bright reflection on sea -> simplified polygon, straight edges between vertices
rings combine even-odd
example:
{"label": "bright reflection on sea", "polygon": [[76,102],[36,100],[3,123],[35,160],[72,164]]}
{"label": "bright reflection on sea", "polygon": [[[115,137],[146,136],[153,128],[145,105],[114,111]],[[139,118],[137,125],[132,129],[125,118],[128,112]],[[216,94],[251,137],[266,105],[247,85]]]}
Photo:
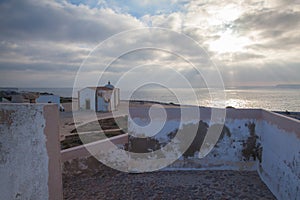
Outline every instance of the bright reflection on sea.
{"label": "bright reflection on sea", "polygon": [[[226,95],[225,106],[230,106],[236,108],[262,108],[267,110],[280,111],[289,111],[300,112],[300,89],[287,89],[265,88],[254,89],[231,89],[225,90]],[[189,97],[190,89],[180,88],[175,88],[176,94],[180,93],[183,97],[183,103],[186,105],[194,105],[210,107],[224,107],[224,99],[213,99],[213,93],[219,91],[209,90],[205,88],[200,88],[194,89],[198,99],[198,103],[193,101]],[[148,89],[136,91],[130,99],[141,100],[148,100],[170,103],[178,103],[177,99],[174,94],[169,91],[165,89],[157,89],[146,88]],[[121,95],[122,99],[129,99],[125,91],[121,91]]]}

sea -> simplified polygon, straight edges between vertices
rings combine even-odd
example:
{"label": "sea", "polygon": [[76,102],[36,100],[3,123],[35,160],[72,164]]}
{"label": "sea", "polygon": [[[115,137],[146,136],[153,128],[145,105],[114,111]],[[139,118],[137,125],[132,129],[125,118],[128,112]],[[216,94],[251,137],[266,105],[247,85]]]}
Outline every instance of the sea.
{"label": "sea", "polygon": [[[178,103],[186,105],[193,105],[213,107],[218,107],[231,106],[235,108],[260,108],[273,111],[279,111],[300,112],[300,88],[263,87],[246,87],[242,88],[228,88],[222,91],[216,90],[209,90],[202,88],[195,89],[177,88],[170,89],[160,88],[149,88],[138,90],[133,92],[120,89],[120,96],[121,100],[141,100],[156,101],[168,103]],[[73,88],[18,88],[18,91],[46,92],[65,97],[73,97],[77,98],[77,91],[80,89],[74,89],[74,96],[73,93]]]}

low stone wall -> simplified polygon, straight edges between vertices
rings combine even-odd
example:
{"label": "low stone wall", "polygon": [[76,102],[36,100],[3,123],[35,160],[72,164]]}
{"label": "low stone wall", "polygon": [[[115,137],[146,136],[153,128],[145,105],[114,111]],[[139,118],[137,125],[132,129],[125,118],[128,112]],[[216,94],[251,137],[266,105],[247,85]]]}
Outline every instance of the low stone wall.
{"label": "low stone wall", "polygon": [[[137,153],[148,153],[163,149],[164,157],[176,156],[180,158],[165,168],[165,170],[176,169],[226,170],[256,170],[258,161],[260,158],[260,144],[259,137],[260,131],[256,127],[261,121],[261,110],[235,109],[227,109],[226,118],[224,122],[209,119],[213,112],[210,108],[199,108],[199,116],[200,122],[195,120],[195,117],[190,118],[190,115],[183,119],[179,108],[165,108],[166,117],[155,116],[151,118],[147,113],[144,108],[136,108],[131,110],[131,119],[129,122],[129,132],[131,136],[129,138],[129,151]],[[180,146],[183,141],[187,143],[188,137],[195,138],[186,150]],[[164,149],[172,140],[174,143],[171,147]],[[184,136],[176,138],[173,137],[180,132]],[[152,133],[156,131],[158,133],[150,137],[147,133]],[[168,120],[161,125],[160,124],[165,118]],[[160,131],[154,130],[158,127],[161,127]],[[148,138],[137,138],[144,135]],[[182,152],[184,152],[183,156],[178,155]],[[186,110],[191,108],[182,108]],[[179,148],[181,150],[176,152]]]}
{"label": "low stone wall", "polygon": [[[113,158],[113,156],[107,155],[111,149],[113,150],[117,146],[124,150],[124,146],[128,143],[128,134],[122,134],[122,135],[111,137],[107,139],[97,141],[83,145],[71,148],[66,149],[61,151],[61,155],[63,163],[62,164],[63,173],[66,174],[94,173],[103,168],[98,155],[103,159],[106,157],[111,160],[110,162],[118,163],[118,157]],[[125,168],[127,167],[125,164]]]}
{"label": "low stone wall", "polygon": [[275,113],[264,111],[262,113],[263,122],[259,128],[261,129],[261,142],[263,150],[262,153],[262,161],[258,167],[258,171],[262,179],[272,192],[278,199],[299,199],[300,195],[300,124],[299,120],[293,119]]}
{"label": "low stone wall", "polygon": [[[195,169],[200,170],[257,170],[264,182],[278,199],[297,199],[300,195],[300,121],[271,112],[263,110],[247,109],[227,109],[224,127],[217,123],[213,123],[208,119],[211,112],[208,108],[200,108],[200,122],[197,124],[193,119],[183,120],[184,124],[180,124],[180,114],[179,109],[173,108],[166,108],[167,121],[161,128],[158,134],[145,138],[129,137],[129,150],[138,153],[146,153],[153,152],[162,148],[173,139],[171,136],[176,134],[178,130],[188,130],[184,132],[185,136],[189,134],[192,126],[200,126],[195,138],[185,153],[177,160],[163,170],[176,170],[180,169],[187,170]],[[157,124],[152,127],[159,127],[159,122],[164,119],[157,116],[153,118],[144,110],[135,109],[131,111],[132,119],[129,123],[129,131],[132,135],[143,136],[143,130],[152,131],[150,123]],[[206,151],[210,145],[205,143],[204,139],[208,137],[216,131],[223,130],[216,144],[207,155],[201,155],[201,151]],[[164,157],[173,156],[173,151],[163,151]],[[135,123],[139,126],[131,125]]]}
{"label": "low stone wall", "polygon": [[57,105],[53,104],[49,105],[35,104],[0,104],[0,189],[1,199],[62,199],[62,184],[60,162],[59,129],[59,117]]}
{"label": "low stone wall", "polygon": [[[182,156],[177,155],[181,152],[176,148],[162,151],[161,157],[166,157],[178,156],[176,161],[161,170],[222,170],[257,171],[264,182],[278,199],[297,199],[300,195],[300,121],[270,112],[258,109],[226,109],[226,116],[225,121],[209,121],[213,111],[209,108],[199,108],[200,122],[191,115],[182,120],[180,117],[180,112],[178,108],[165,108],[165,115],[154,115],[148,114],[151,109],[141,107],[130,110],[131,117],[129,120],[128,128],[130,135],[122,136],[115,139],[116,144],[123,146],[126,150],[135,153],[154,153],[160,149],[164,149],[168,143],[173,140],[178,130],[183,130],[184,135],[195,131],[195,138]],[[62,151],[62,155],[64,163],[64,173],[74,172],[79,173],[88,172],[93,169],[100,169],[100,164],[83,146]],[[210,138],[210,134],[221,132],[213,148],[209,143],[214,142],[214,138]],[[128,168],[134,170],[131,165],[135,163],[130,160],[135,157],[129,157]],[[99,141],[96,145],[107,145],[107,141]],[[153,135],[146,135],[155,131],[158,126],[160,131]],[[180,139],[185,140],[179,137],[177,144],[180,144]],[[135,122],[139,126],[134,126]],[[167,122],[161,123],[162,120]],[[148,166],[144,166],[146,170]],[[211,151],[206,155],[209,150]]]}

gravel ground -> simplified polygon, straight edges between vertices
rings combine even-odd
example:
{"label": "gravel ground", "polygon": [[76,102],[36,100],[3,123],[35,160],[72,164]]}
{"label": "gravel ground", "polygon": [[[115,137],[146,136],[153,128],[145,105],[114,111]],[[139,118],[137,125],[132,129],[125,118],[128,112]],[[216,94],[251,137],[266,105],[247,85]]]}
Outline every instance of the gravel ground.
{"label": "gravel ground", "polygon": [[256,172],[221,171],[163,171],[139,174],[132,174],[120,172],[103,166],[103,171],[96,173],[85,173],[78,175],[63,175],[64,187],[64,199],[115,199],[252,199],[275,199],[275,198],[264,183],[260,179]]}

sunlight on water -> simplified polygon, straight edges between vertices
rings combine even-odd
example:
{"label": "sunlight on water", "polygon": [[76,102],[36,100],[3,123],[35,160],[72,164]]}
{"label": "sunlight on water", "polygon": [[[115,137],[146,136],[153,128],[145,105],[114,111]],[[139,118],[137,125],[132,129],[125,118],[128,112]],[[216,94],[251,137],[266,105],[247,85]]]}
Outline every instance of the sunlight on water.
{"label": "sunlight on water", "polygon": [[[285,89],[269,88],[267,89],[247,89],[229,90],[225,90],[226,96],[225,102],[225,106],[231,106],[237,108],[262,108],[268,110],[286,111],[286,110],[290,111],[299,112],[300,110],[300,89]],[[224,107],[224,99],[212,99],[211,97],[213,92],[209,93],[207,89],[196,89],[195,92],[198,99],[198,103],[193,101],[189,98],[192,92],[192,89],[173,89],[175,93],[180,95],[183,99],[183,104],[190,105],[194,105],[214,107]],[[142,90],[136,91],[130,98],[125,91],[121,91],[122,99],[147,100],[157,101],[169,103],[171,102],[178,103],[178,99],[172,93],[167,91],[164,89],[157,89],[151,90]]]}
{"label": "sunlight on water", "polygon": [[240,99],[228,99],[230,100],[226,100],[226,106],[231,106],[237,108],[242,108],[246,107],[247,104],[249,104],[249,101]]}

